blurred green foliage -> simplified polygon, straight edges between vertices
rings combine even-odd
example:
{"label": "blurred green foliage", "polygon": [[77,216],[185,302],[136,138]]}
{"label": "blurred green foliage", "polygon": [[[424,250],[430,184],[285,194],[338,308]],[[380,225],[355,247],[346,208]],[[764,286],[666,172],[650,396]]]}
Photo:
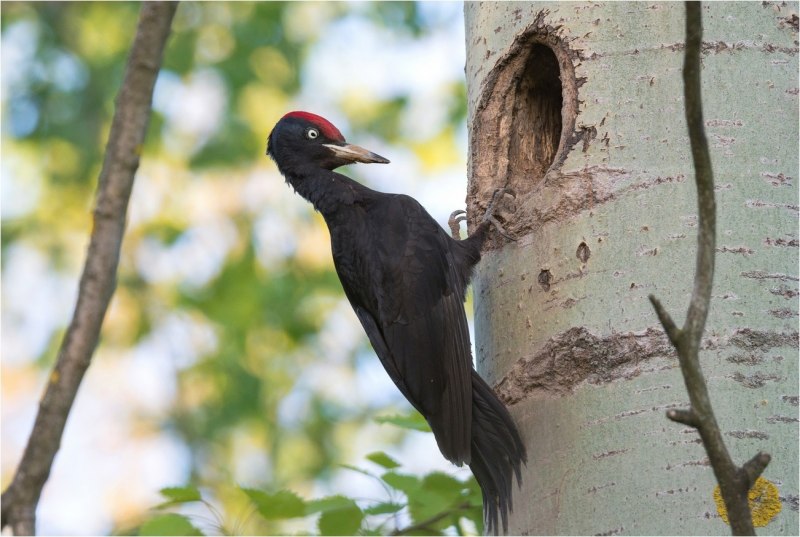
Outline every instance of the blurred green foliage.
{"label": "blurred green foliage", "polygon": [[[204,500],[200,491],[192,486],[164,488],[160,492],[166,500],[156,508],[156,514],[138,528],[138,535],[203,535],[195,523],[201,516],[174,512],[175,508],[191,503],[201,503],[212,514],[211,532],[222,534],[235,534],[234,528],[250,533],[260,532],[269,533],[270,522],[301,518],[315,518],[317,535],[443,535],[453,533],[463,535],[474,529],[481,535],[483,525],[481,492],[474,479],[463,481],[441,472],[431,472],[421,477],[397,472],[401,464],[382,452],[369,454],[368,459],[385,469],[381,475],[356,467],[348,467],[353,471],[367,475],[382,484],[386,498],[357,501],[346,496],[336,495],[306,501],[290,490],[279,490],[273,493],[243,487],[239,491],[249,499],[254,509],[243,519],[226,521],[229,517],[216,511],[212,505]],[[474,528],[465,527],[465,521],[470,521]]]}
{"label": "blurred green foliage", "polygon": [[[302,379],[336,350],[334,385],[353,375],[369,345],[359,329],[354,343],[341,335],[341,312],[348,311],[331,263],[324,223],[287,189],[264,154],[267,132],[303,90],[304,64],[327,29],[344,18],[357,16],[403,39],[421,38],[443,23],[410,2],[343,3],[283,2],[184,2],[179,7],[156,91],[154,109],[134,192],[115,295],[97,354],[110,363],[138,349],[145,355],[160,344],[153,360],[169,360],[173,374],[168,407],[137,416],[130,426],[131,436],[171,435],[187,448],[186,488],[164,489],[165,508],[201,501],[227,512],[250,501],[264,523],[258,531],[280,533],[285,519],[318,515],[316,530],[322,534],[387,532],[385,522],[403,508],[414,525],[446,509],[454,513],[425,529],[426,534],[456,525],[462,515],[480,524],[480,495],[474,484],[436,473],[421,477],[396,472],[401,463],[380,452],[368,458],[387,472],[375,477],[390,493],[388,498],[368,502],[335,496],[310,501],[282,489],[309,495],[317,483],[332,479],[353,454],[353,438],[379,414],[395,414],[382,422],[425,431],[426,423],[397,398],[374,405],[356,398],[355,404],[312,388],[318,385]],[[5,285],[17,285],[5,271],[26,249],[42,256],[46,269],[38,277],[77,281],[91,224],[90,209],[116,97],[138,15],[138,2],[2,2],[0,23],[4,53],[2,133],[4,208],[1,230],[5,318],[33,318],[46,336],[43,344],[27,343],[12,369],[4,349],[4,376],[14,382],[34,376],[40,384],[54,360],[72,298],[55,312],[27,311],[24,303],[7,304]],[[453,163],[456,131],[466,120],[464,83],[444,87],[448,110],[428,144],[403,139],[402,123],[411,99],[406,94],[338,102],[354,138],[363,132],[412,151],[423,165],[434,152]],[[116,528],[138,527],[141,535],[200,534],[192,518],[173,512],[150,517],[126,504],[111,515]],[[400,445],[407,430],[383,426],[381,436],[385,446]],[[243,473],[250,477],[246,488],[236,483]]]}

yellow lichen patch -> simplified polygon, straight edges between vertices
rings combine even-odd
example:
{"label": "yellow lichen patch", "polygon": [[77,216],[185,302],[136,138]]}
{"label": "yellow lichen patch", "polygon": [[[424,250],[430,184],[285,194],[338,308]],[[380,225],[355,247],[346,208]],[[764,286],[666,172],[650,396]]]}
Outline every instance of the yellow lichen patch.
{"label": "yellow lichen patch", "polygon": [[[751,511],[753,523],[753,527],[764,527],[780,512],[782,507],[777,487],[771,482],[763,477],[759,477],[748,493],[748,501]],[[729,524],[728,514],[724,502],[719,485],[717,485],[713,492],[713,498],[717,506],[717,510],[724,523]]]}

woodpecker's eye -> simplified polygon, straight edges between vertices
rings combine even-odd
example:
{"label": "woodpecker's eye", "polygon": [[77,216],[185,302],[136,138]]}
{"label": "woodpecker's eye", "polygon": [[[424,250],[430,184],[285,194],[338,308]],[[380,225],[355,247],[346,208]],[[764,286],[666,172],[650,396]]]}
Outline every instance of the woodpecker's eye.
{"label": "woodpecker's eye", "polygon": [[318,138],[319,134],[318,130],[314,128],[309,128],[306,132],[306,138],[310,139],[311,140]]}

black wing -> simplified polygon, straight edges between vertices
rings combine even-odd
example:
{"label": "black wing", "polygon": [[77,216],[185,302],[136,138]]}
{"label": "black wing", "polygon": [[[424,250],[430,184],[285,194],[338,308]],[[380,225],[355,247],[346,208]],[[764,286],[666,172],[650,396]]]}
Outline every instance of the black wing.
{"label": "black wing", "polygon": [[360,225],[353,228],[354,235],[334,242],[334,259],[346,294],[387,372],[403,394],[426,418],[445,457],[456,464],[469,463],[472,414],[471,352],[467,321],[463,305],[465,284],[463,271],[459,269],[452,248],[456,244],[415,199],[401,195],[384,195],[359,212]]}

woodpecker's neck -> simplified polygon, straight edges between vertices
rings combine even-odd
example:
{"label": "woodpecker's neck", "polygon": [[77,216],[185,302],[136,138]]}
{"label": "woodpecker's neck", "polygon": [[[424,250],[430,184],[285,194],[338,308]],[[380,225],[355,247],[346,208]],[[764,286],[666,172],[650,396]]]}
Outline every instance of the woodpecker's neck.
{"label": "woodpecker's neck", "polygon": [[330,215],[344,205],[352,205],[367,188],[350,178],[332,171],[319,168],[299,168],[299,169],[283,171],[286,181],[293,187],[295,191],[312,204],[314,208],[325,216]]}

